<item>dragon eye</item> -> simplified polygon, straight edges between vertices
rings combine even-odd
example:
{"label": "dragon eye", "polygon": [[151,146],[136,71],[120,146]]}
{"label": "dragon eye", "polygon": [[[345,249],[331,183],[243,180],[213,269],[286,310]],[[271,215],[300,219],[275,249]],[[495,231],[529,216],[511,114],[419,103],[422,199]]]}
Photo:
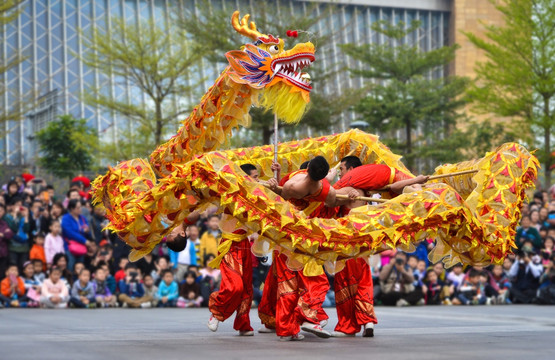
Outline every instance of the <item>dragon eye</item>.
{"label": "dragon eye", "polygon": [[274,45],[270,46],[268,50],[270,53],[270,54],[274,55],[278,53],[279,52],[279,48],[278,45]]}

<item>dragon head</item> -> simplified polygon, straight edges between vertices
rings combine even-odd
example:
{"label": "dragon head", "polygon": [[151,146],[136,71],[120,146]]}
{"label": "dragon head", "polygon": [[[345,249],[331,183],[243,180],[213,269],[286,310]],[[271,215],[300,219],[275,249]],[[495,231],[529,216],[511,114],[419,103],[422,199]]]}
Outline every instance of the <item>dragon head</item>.
{"label": "dragon head", "polygon": [[302,70],[315,60],[314,54],[315,50],[314,45],[310,42],[298,44],[289,50],[284,50],[284,40],[271,35],[267,35],[257,32],[255,22],[249,22],[250,15],[246,15],[239,21],[239,11],[235,11],[232,16],[231,24],[237,32],[252,39],[254,43],[247,44],[240,50],[236,50],[226,53],[230,66],[228,74],[233,82],[245,84],[262,91],[260,104],[268,110],[273,109],[277,116],[286,122],[291,123],[298,122],[306,110],[310,97],[311,86],[310,76]]}

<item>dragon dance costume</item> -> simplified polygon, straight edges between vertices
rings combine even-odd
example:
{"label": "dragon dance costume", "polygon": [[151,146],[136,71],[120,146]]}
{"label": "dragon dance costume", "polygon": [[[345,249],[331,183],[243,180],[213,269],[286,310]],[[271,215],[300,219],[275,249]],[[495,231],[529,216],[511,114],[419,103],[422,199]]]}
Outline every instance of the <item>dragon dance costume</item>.
{"label": "dragon dance costume", "polygon": [[[414,244],[424,238],[435,239],[436,245],[429,258],[433,262],[442,261],[447,267],[457,263],[477,265],[500,264],[515,246],[514,238],[526,189],[533,187],[539,165],[537,159],[522,146],[515,143],[504,144],[480,159],[437,167],[434,175],[473,169],[475,173],[431,181],[419,191],[400,195],[378,206],[367,205],[351,210],[347,216],[330,218],[307,214],[252,180],[245,178],[239,164],[250,163],[258,167],[262,178],[272,177],[273,147],[269,145],[223,151],[217,149],[229,139],[232,129],[250,124],[248,112],[253,104],[274,112],[282,120],[294,123],[301,118],[309,102],[310,82],[302,70],[315,60],[315,47],[309,42],[296,44],[291,50],[285,50],[283,39],[260,33],[246,15],[241,21],[237,11],[232,16],[233,28],[254,41],[226,54],[229,64],[192,112],[174,137],[153,152],[149,160],[135,159],[122,162],[93,181],[93,200],[104,205],[110,229],[131,247],[130,260],[136,261],[149,252],[191,213],[215,206],[235,219],[246,232],[259,234],[252,247],[252,253],[261,256],[275,250],[284,258],[287,269],[301,272],[307,276],[322,275],[322,265],[332,274],[343,270],[346,260],[364,257],[394,248],[412,252]],[[380,142],[378,136],[354,130],[345,133],[282,143],[278,146],[279,161],[283,171],[290,172],[302,163],[320,154],[333,164],[348,154],[356,156],[365,164],[382,164],[395,170],[395,176],[412,176],[397,156]],[[220,257],[225,258],[236,241],[222,247]],[[223,319],[229,311],[220,309]],[[230,262],[229,271],[237,267]]]}

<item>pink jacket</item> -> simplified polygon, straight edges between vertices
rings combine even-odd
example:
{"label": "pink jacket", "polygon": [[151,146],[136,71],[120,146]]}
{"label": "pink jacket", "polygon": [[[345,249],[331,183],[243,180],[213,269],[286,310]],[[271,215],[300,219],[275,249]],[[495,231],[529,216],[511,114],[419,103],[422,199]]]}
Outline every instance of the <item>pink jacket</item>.
{"label": "pink jacket", "polygon": [[63,237],[62,239],[62,235],[54,236],[50,233],[48,233],[45,238],[44,248],[47,264],[51,264],[56,253],[65,253]]}
{"label": "pink jacket", "polygon": [[67,301],[69,297],[69,293],[68,289],[62,280],[60,280],[54,285],[50,279],[46,279],[43,283],[41,291],[41,295],[49,298],[53,296],[57,296],[61,297],[65,301]]}

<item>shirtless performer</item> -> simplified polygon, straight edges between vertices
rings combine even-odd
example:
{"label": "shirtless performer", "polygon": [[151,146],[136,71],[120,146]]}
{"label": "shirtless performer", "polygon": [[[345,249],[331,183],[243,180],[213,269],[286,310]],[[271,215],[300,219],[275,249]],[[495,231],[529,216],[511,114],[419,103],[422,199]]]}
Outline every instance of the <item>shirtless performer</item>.
{"label": "shirtless performer", "polygon": [[[341,337],[354,336],[362,329],[362,337],[374,337],[374,324],[378,324],[374,311],[373,286],[370,265],[362,258],[346,260],[345,268],[336,274],[334,280],[334,288],[336,296],[336,308],[338,316],[338,323],[333,334],[334,337]],[[425,176],[420,176],[413,178],[397,170],[384,165],[377,165],[373,164],[363,165],[357,156],[348,156],[341,160],[339,170],[340,180],[333,186],[337,191],[341,189],[354,188],[363,196],[365,191],[379,190],[389,184],[391,191],[395,194],[402,192],[405,187],[423,183],[429,179]],[[365,202],[357,201],[350,204],[343,206],[339,212],[338,216],[346,216],[352,208],[365,205]]]}

